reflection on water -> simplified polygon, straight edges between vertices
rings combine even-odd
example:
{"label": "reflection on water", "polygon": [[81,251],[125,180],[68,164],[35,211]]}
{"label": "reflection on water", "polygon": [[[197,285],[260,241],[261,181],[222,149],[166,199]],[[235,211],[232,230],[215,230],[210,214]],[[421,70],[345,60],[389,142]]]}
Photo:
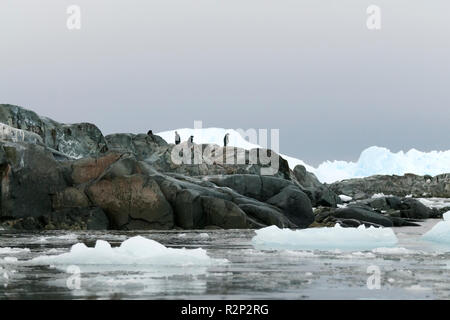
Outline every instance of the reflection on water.
{"label": "reflection on water", "polygon": [[[32,233],[0,231],[0,284],[0,299],[7,299],[169,299],[371,299],[450,298],[450,284],[447,280],[449,269],[450,255],[445,248],[420,240],[420,236],[430,229],[439,220],[428,220],[420,227],[394,228],[401,250],[331,251],[257,250],[252,247],[251,240],[255,233],[251,230],[222,230],[166,232],[50,232]],[[80,265],[80,289],[68,290],[68,279],[76,274],[66,272],[68,266],[51,266],[33,265],[26,262],[38,256],[60,254],[70,250],[71,245],[80,242],[93,247],[97,239],[106,240],[113,246],[118,246],[125,240],[137,234],[157,241],[169,247],[204,248],[211,258],[227,259],[230,263],[208,267],[192,266],[158,266],[129,265],[118,268],[113,266]],[[371,274],[366,271],[369,266],[378,266],[380,271],[380,289],[369,290],[366,283]]]}

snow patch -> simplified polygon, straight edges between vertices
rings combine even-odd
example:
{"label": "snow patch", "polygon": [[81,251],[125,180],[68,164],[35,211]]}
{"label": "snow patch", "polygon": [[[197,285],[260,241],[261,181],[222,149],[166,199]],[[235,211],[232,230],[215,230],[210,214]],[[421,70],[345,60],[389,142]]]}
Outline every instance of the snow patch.
{"label": "snow patch", "polygon": [[344,202],[349,202],[353,200],[353,198],[349,196],[345,195],[341,194],[343,195],[339,195],[339,198]]}
{"label": "snow patch", "polygon": [[336,226],[328,228],[312,228],[299,230],[281,229],[276,226],[272,226],[256,230],[256,235],[252,240],[252,244],[257,248],[266,249],[306,249],[331,250],[335,249],[350,250],[356,250],[373,249],[379,247],[390,247],[395,246],[398,240],[391,228],[382,228],[366,227],[362,225],[357,228],[344,228],[337,224]]}

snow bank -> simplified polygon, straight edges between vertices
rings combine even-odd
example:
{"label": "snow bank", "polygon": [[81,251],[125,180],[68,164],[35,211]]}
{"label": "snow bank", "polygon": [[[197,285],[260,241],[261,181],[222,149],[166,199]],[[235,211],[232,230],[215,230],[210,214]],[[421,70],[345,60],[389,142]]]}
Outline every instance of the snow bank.
{"label": "snow bank", "polygon": [[[433,176],[438,174],[450,172],[450,150],[444,151],[439,151],[423,152],[413,149],[407,152],[400,151],[395,153],[386,148],[373,146],[363,150],[357,162],[337,161],[325,161],[316,168],[307,164],[303,161],[280,153],[281,156],[287,160],[291,169],[299,164],[304,165],[308,171],[314,173],[321,182],[331,183],[337,181],[353,178],[365,177],[378,174],[397,175],[402,175],[406,173],[412,173],[420,175],[428,174]],[[247,140],[237,131],[232,129],[212,128],[193,129],[186,128],[182,129],[177,129],[182,141],[186,141],[190,135],[194,135],[194,142],[198,143],[223,145],[223,139],[226,133],[230,134],[229,141],[229,145],[245,149],[247,150],[260,147],[259,145],[251,143]],[[174,143],[174,134],[175,130],[156,133],[170,143]]]}
{"label": "snow bank", "polygon": [[423,239],[429,241],[435,242],[446,245],[450,245],[450,211],[449,211],[443,214],[444,221],[441,221],[438,223],[429,231],[422,236]]}
{"label": "snow bank", "polygon": [[168,248],[158,242],[140,236],[136,236],[124,241],[119,247],[113,248],[107,241],[101,240],[97,240],[95,247],[91,249],[82,243],[78,243],[72,246],[70,252],[52,256],[42,256],[32,259],[31,262],[35,264],[70,265],[148,265],[171,266],[188,266],[192,265],[199,266],[207,266],[219,263],[224,263],[226,260],[213,259],[208,256],[205,250],[200,248],[196,249],[178,249]]}
{"label": "snow bank", "polygon": [[359,250],[372,249],[380,247],[390,247],[395,246],[398,240],[391,228],[378,228],[361,226],[357,228],[343,228],[338,223],[335,227],[327,228],[312,228],[299,230],[281,229],[275,226],[267,227],[256,231],[256,236],[251,240],[254,246],[261,249],[306,249],[331,250],[335,249],[350,250]]}

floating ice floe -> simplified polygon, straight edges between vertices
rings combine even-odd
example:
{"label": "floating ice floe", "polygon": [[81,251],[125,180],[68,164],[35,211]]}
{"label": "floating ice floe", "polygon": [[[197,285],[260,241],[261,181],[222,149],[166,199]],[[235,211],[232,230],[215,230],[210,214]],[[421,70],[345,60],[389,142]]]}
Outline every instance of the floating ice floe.
{"label": "floating ice floe", "polygon": [[440,244],[446,245],[450,245],[450,211],[447,212],[442,215],[444,220],[437,223],[434,227],[422,236],[423,239],[429,241],[436,242]]}
{"label": "floating ice floe", "polygon": [[200,248],[196,249],[180,249],[168,248],[158,242],[140,236],[136,236],[126,240],[119,247],[113,248],[107,241],[101,240],[97,240],[95,247],[91,248],[82,243],[78,243],[72,246],[70,252],[58,255],[42,256],[32,259],[31,263],[35,264],[56,265],[136,265],[169,266],[207,266],[225,263],[228,261],[221,259],[213,259],[208,256],[206,250]]}
{"label": "floating ice floe", "polygon": [[391,255],[399,255],[412,254],[416,253],[415,251],[411,250],[401,247],[379,247],[381,248],[376,248],[372,250],[373,253]]}
{"label": "floating ice floe", "polygon": [[366,227],[362,225],[357,228],[344,228],[337,224],[336,226],[328,228],[313,228],[297,230],[281,229],[276,226],[272,226],[256,230],[256,236],[252,238],[252,243],[256,248],[263,249],[288,249],[331,250],[335,249],[350,250],[367,250],[382,247],[391,247],[396,245],[398,240],[392,229],[388,228],[382,228]]}
{"label": "floating ice floe", "polygon": [[18,248],[4,247],[0,247],[0,253],[1,255],[6,254],[13,254],[26,253],[30,252],[30,249],[26,248]]}

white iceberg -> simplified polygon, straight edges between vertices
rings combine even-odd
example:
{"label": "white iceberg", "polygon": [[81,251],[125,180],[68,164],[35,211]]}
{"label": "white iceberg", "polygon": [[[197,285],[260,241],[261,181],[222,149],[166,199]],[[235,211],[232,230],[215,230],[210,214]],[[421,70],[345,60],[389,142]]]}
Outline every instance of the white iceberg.
{"label": "white iceberg", "polygon": [[[415,149],[412,149],[407,152],[400,151],[395,153],[386,148],[373,146],[362,151],[359,158],[356,162],[338,161],[325,161],[316,168],[299,159],[279,153],[283,158],[287,160],[291,169],[300,164],[304,166],[310,172],[314,173],[321,182],[326,183],[331,183],[345,179],[365,177],[378,174],[391,175],[402,175],[406,173],[413,173],[419,175],[436,175],[450,172],[450,150],[444,151],[438,151],[422,152]],[[222,146],[225,134],[229,132],[229,145],[248,150],[256,148],[262,148],[256,143],[251,143],[246,139],[237,131],[232,129],[214,128],[204,128],[198,129],[185,128],[181,129],[177,129],[182,141],[186,141],[191,135],[194,135],[194,142],[198,144],[214,144]],[[174,143],[175,130],[156,133],[169,143]]]}
{"label": "white iceberg", "polygon": [[153,240],[145,238],[141,236],[136,236],[122,242],[121,247],[112,248],[108,242],[103,240],[97,240],[95,247],[91,248],[82,243],[78,243],[72,246],[70,252],[65,253],[58,255],[40,256],[31,260],[32,264],[59,265],[112,265],[116,266],[127,265],[176,266],[208,266],[218,264],[226,263],[227,261],[223,259],[213,259],[208,256],[206,250],[200,248],[196,249],[182,249],[168,248]]}
{"label": "white iceberg", "polygon": [[379,174],[386,175],[403,175],[406,173],[413,173],[419,175],[436,175],[450,172],[450,150],[444,151],[439,151],[423,152],[413,149],[406,152],[401,151],[394,153],[386,148],[373,146],[363,150],[357,162],[335,161],[327,161],[319,165],[319,167],[313,170],[320,181],[330,183],[341,180],[355,178],[365,177]]}
{"label": "white iceberg", "polygon": [[449,211],[443,214],[444,221],[441,221],[437,223],[434,227],[421,237],[425,240],[430,241],[445,245],[450,245],[450,211]]}
{"label": "white iceberg", "polygon": [[382,228],[366,227],[362,225],[357,228],[344,228],[337,224],[336,226],[328,228],[313,228],[297,230],[285,229],[281,229],[276,226],[272,226],[256,230],[256,235],[252,240],[252,244],[259,249],[271,249],[324,250],[331,250],[335,249],[348,250],[367,250],[382,247],[391,247],[396,245],[398,240],[392,229],[388,228]]}

